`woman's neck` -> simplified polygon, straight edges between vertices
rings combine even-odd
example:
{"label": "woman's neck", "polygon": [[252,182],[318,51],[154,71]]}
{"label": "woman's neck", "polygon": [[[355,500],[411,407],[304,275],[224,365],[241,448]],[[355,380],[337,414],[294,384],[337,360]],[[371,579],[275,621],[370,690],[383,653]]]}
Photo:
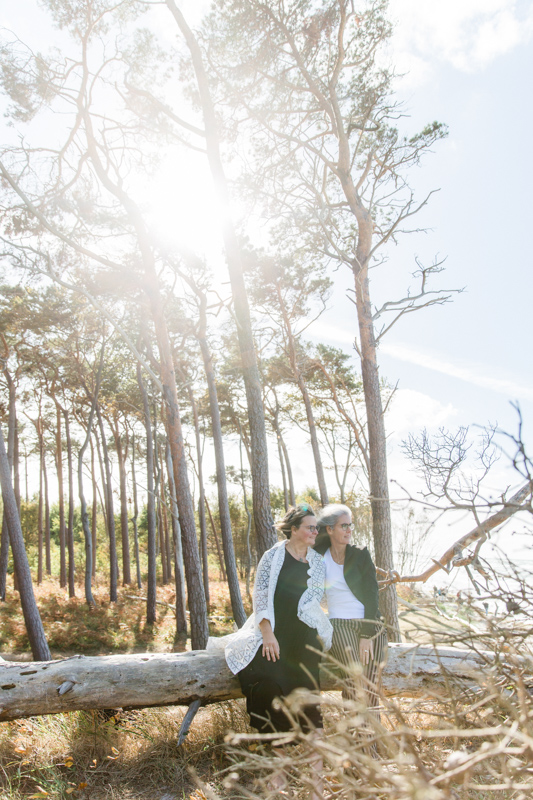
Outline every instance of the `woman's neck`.
{"label": "woman's neck", "polygon": [[346,551],[346,544],[335,544],[332,542],[330,546],[330,552],[332,557],[335,562],[339,564],[343,564],[344,562]]}
{"label": "woman's neck", "polygon": [[295,557],[300,560],[305,560],[307,555],[307,545],[289,539],[286,546],[291,554]]}

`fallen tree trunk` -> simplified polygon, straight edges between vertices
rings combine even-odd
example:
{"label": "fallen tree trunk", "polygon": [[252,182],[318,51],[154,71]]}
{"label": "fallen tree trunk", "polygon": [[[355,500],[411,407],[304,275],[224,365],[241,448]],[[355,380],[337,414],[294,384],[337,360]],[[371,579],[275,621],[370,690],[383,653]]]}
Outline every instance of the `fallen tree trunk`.
{"label": "fallen tree trunk", "polygon": [[[0,660],[0,721],[79,710],[111,708],[137,708],[174,705],[188,705],[197,699],[206,704],[242,697],[238,679],[228,670],[222,654],[199,650],[180,654],[141,654],[94,657],[77,656],[58,661],[23,663]],[[390,644],[387,666],[384,675],[384,689],[389,694],[416,694],[430,687],[444,686],[443,670],[459,678],[470,679],[486,662],[483,656],[464,650],[426,646]],[[322,689],[336,689],[335,679],[323,674]]]}

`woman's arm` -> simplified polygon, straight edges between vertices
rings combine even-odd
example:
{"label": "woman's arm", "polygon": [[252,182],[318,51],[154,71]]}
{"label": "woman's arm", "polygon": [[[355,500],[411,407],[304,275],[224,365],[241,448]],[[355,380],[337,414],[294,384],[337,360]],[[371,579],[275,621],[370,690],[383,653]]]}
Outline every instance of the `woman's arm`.
{"label": "woman's arm", "polygon": [[264,619],[258,624],[263,638],[262,655],[269,660],[275,661],[280,658],[280,651],[279,644],[272,629],[270,621],[268,619]]}

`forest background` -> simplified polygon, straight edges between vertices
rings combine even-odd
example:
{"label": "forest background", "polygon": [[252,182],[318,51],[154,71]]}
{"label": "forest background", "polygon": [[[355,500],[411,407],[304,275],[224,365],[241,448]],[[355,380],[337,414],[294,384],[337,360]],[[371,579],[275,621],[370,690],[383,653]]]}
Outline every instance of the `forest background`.
{"label": "forest background", "polygon": [[[409,174],[409,181],[421,201],[431,190],[440,189],[415,218],[416,233],[401,237],[387,251],[387,262],[372,281],[375,306],[404,294],[418,261],[425,266],[446,257],[446,271],[437,276],[438,287],[465,289],[444,306],[437,305],[404,317],[390,332],[379,348],[380,375],[391,387],[398,385],[387,412],[388,454],[397,548],[408,520],[421,532],[428,518],[415,506],[414,523],[405,500],[421,488],[400,445],[409,433],[491,423],[514,433],[518,419],[508,400],[519,401],[525,423],[523,434],[526,443],[533,396],[533,386],[529,380],[528,316],[527,227],[529,181],[526,140],[531,110],[522,102],[521,81],[530,71],[533,19],[531,3],[441,3],[393,2],[390,10],[398,25],[385,55],[399,72],[394,99],[405,102],[406,114],[397,121],[401,132],[412,134],[436,118],[449,126],[449,133]],[[205,260],[214,277],[211,286],[225,299],[229,293],[220,241],[219,210],[204,160],[185,150],[165,158],[153,170],[149,187],[141,176],[136,184],[163,244],[191,248]],[[355,311],[349,297],[350,277],[340,269],[327,275],[333,282],[321,317],[314,319],[320,300],[299,323],[311,348],[319,344],[340,348],[348,358],[344,363],[357,374],[353,342],[356,331]],[[6,27],[36,52],[52,46],[66,47],[66,33],[53,28],[43,6],[27,2],[5,7]],[[294,399],[283,426],[296,489],[299,496],[319,500],[303,412]],[[247,520],[241,498],[239,428],[246,440],[246,420],[236,418],[225,420],[225,454],[239,509],[237,530],[245,533]],[[497,494],[517,482],[504,455],[492,471],[484,490]],[[453,541],[465,519],[455,520],[452,531],[446,521],[435,527],[419,558],[433,556],[436,542]],[[27,437],[29,496],[37,491],[39,472],[31,421],[23,419]],[[176,40],[164,18],[167,9],[150,8],[151,25],[165,48]],[[269,459],[271,487],[277,487],[278,512],[283,506],[278,448],[271,432]],[[247,234],[254,245],[266,245],[260,222],[238,202],[234,212],[248,224]],[[353,450],[347,486],[364,506],[365,484],[356,478],[361,465]],[[219,369],[228,355],[226,390],[233,382],[232,345],[224,344]],[[17,146],[22,118],[5,128],[5,143]],[[329,494],[337,496],[339,491],[328,456],[324,457]],[[50,141],[58,118],[40,118],[40,132]],[[231,323],[214,322],[213,337],[230,336]],[[320,441],[323,452],[347,435],[345,431]],[[206,446],[204,470],[207,477],[214,472],[214,458]],[[39,389],[27,395],[29,416],[34,416]],[[269,328],[259,314],[255,327],[259,341]],[[183,4],[198,22],[199,5]],[[192,427],[186,426],[192,456],[195,445]],[[126,357],[117,343],[117,364]],[[54,481],[50,480],[50,501],[55,502]],[[6,263],[8,281],[17,273]],[[187,185],[183,193],[176,193],[177,182]],[[198,486],[193,476],[194,498],[198,503]],[[178,238],[174,238],[177,216],[180,220]],[[523,556],[523,540],[514,549]],[[228,399],[228,416],[236,409]],[[30,123],[28,139],[36,134]],[[83,440],[77,431],[76,449]],[[47,434],[53,442],[52,426]]]}

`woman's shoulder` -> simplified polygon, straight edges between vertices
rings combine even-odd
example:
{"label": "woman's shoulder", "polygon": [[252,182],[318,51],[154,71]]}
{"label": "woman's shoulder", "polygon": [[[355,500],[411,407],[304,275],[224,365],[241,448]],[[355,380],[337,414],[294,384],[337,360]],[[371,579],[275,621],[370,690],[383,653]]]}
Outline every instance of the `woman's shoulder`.
{"label": "woman's shoulder", "polygon": [[367,546],[360,546],[351,544],[347,544],[347,553],[348,557],[352,559],[363,560],[371,560],[371,556]]}

